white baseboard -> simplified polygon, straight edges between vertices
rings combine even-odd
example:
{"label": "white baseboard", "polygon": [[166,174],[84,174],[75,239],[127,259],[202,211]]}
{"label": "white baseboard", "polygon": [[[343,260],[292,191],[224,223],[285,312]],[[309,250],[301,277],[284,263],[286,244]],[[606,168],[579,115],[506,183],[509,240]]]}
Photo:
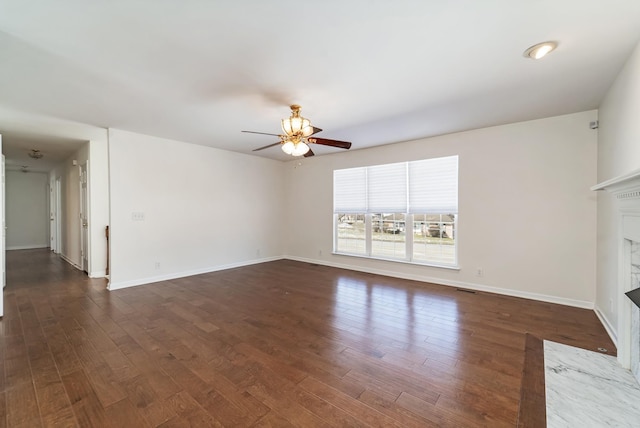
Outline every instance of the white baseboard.
{"label": "white baseboard", "polygon": [[19,250],[36,249],[49,248],[49,244],[44,244],[38,245],[40,244],[37,244],[33,245],[12,246],[6,248],[7,251],[15,250]]}
{"label": "white baseboard", "polygon": [[82,270],[81,266],[77,264],[65,255],[63,253],[59,253],[59,256],[65,261],[71,265],[75,268],[79,270]]}
{"label": "white baseboard", "polygon": [[330,262],[323,260],[310,259],[287,255],[282,258],[291,260],[304,262],[357,271],[374,274],[392,277],[455,287],[498,294],[563,305],[587,309],[594,309],[594,302],[571,299],[541,294],[501,288],[466,282],[446,280],[441,278],[422,276],[424,275],[407,274],[379,269],[375,269]]}
{"label": "white baseboard", "polygon": [[88,274],[89,277],[92,278],[104,278],[108,275],[106,275],[106,270],[101,270],[103,271],[94,271]]}
{"label": "white baseboard", "polygon": [[153,283],[180,278],[208,273],[218,271],[268,262],[282,259],[284,257],[278,256],[274,257],[264,258],[240,262],[225,265],[213,266],[200,269],[178,272],[133,280],[117,282],[112,282],[110,281],[107,288],[111,291],[126,288]]}
{"label": "white baseboard", "polygon": [[618,346],[617,334],[611,323],[602,310],[596,305],[594,311],[604,327],[608,334],[611,339],[617,348]]}

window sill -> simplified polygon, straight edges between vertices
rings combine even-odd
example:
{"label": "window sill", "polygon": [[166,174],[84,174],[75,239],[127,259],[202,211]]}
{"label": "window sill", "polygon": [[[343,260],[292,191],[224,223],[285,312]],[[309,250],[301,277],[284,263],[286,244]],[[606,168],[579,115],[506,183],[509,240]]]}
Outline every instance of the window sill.
{"label": "window sill", "polygon": [[398,263],[414,265],[415,266],[421,266],[439,268],[459,271],[460,269],[459,265],[450,265],[431,263],[421,262],[417,262],[405,260],[384,258],[378,257],[373,257],[359,254],[347,253],[336,252],[332,252],[333,255],[341,256],[354,257],[364,259],[382,261]]}

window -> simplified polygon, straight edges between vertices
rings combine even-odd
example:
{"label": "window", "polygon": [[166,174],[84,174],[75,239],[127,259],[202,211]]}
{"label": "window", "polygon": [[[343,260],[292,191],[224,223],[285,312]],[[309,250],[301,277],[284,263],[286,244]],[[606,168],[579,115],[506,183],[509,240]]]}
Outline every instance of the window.
{"label": "window", "polygon": [[371,248],[371,254],[373,257],[397,259],[404,259],[406,255],[405,213],[375,213],[371,215],[372,219]]}
{"label": "window", "polygon": [[456,243],[458,208],[458,155],[440,158],[356,168],[334,170],[334,223],[335,227],[334,248],[335,253],[442,266],[457,266],[457,250]]}
{"label": "window", "polygon": [[344,253],[361,254],[366,254],[365,216],[364,214],[360,214],[338,213],[336,219],[337,234],[336,247],[337,251]]}
{"label": "window", "polygon": [[413,260],[417,262],[432,262],[444,264],[455,264],[456,257],[455,252],[455,215],[451,214],[437,214],[433,215],[425,214],[415,214],[413,221]]}

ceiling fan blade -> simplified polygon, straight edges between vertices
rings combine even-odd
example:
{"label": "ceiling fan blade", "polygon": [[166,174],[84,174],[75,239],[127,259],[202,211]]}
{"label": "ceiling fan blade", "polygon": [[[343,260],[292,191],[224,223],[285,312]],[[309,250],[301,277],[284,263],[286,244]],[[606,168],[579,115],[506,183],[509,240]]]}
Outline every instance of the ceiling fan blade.
{"label": "ceiling fan blade", "polygon": [[276,136],[280,137],[280,135],[279,134],[265,133],[263,132],[247,131],[244,130],[240,132],[246,133],[259,134],[263,135]]}
{"label": "ceiling fan blade", "polygon": [[349,149],[353,143],[349,142],[341,141],[328,139],[318,138],[313,137],[315,138],[310,138],[307,140],[311,143],[334,147],[345,149]]}
{"label": "ceiling fan blade", "polygon": [[319,128],[312,126],[313,130],[312,134],[309,135],[313,135],[322,131],[322,130],[323,129]]}
{"label": "ceiling fan blade", "polygon": [[282,142],[279,142],[275,143],[265,146],[255,149],[251,150],[254,151],[258,151],[269,148],[274,146],[282,144],[280,143]]}
{"label": "ceiling fan blade", "polygon": [[310,148],[309,151],[302,156],[306,157],[310,157],[315,155],[314,154],[312,150]]}

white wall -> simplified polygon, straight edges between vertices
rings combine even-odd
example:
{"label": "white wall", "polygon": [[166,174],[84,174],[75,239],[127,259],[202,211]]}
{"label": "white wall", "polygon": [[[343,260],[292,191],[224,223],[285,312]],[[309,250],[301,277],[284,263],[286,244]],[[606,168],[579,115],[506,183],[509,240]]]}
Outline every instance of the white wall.
{"label": "white wall", "polygon": [[[602,102],[599,111],[600,120],[598,150],[598,182],[602,182],[630,172],[640,168],[640,43],[639,43]],[[597,289],[596,308],[613,334],[617,336],[618,326],[618,251],[617,208],[614,198],[606,192],[598,192],[598,218]]]}
{"label": "white wall", "polygon": [[[252,263],[282,257],[282,224],[284,195],[283,167],[281,162],[180,142],[111,129],[109,133],[111,252],[110,289],[114,289]],[[144,221],[133,221],[133,213],[143,213]]]}
{"label": "white wall", "polygon": [[89,190],[89,212],[90,216],[89,225],[89,254],[90,258],[89,263],[89,277],[104,277],[106,273],[107,259],[107,241],[105,233],[106,226],[109,225],[109,183],[108,144],[106,140],[93,140],[89,142],[89,166],[88,170],[89,174],[88,182]]}
{"label": "white wall", "polygon": [[49,222],[47,192],[47,175],[43,173],[32,172],[26,173],[19,171],[6,171],[6,250],[12,250],[49,247]]}
{"label": "white wall", "polygon": [[[288,257],[376,273],[486,290],[591,308],[595,299],[596,215],[596,195],[588,189],[596,182],[597,133],[589,128],[589,122],[598,119],[596,110],[569,115],[482,129],[373,148],[290,161],[286,165],[288,232],[285,250]],[[332,173],[334,169],[437,157],[459,154],[459,271],[337,255],[332,255]],[[483,267],[484,277],[475,276],[476,267]]]}

